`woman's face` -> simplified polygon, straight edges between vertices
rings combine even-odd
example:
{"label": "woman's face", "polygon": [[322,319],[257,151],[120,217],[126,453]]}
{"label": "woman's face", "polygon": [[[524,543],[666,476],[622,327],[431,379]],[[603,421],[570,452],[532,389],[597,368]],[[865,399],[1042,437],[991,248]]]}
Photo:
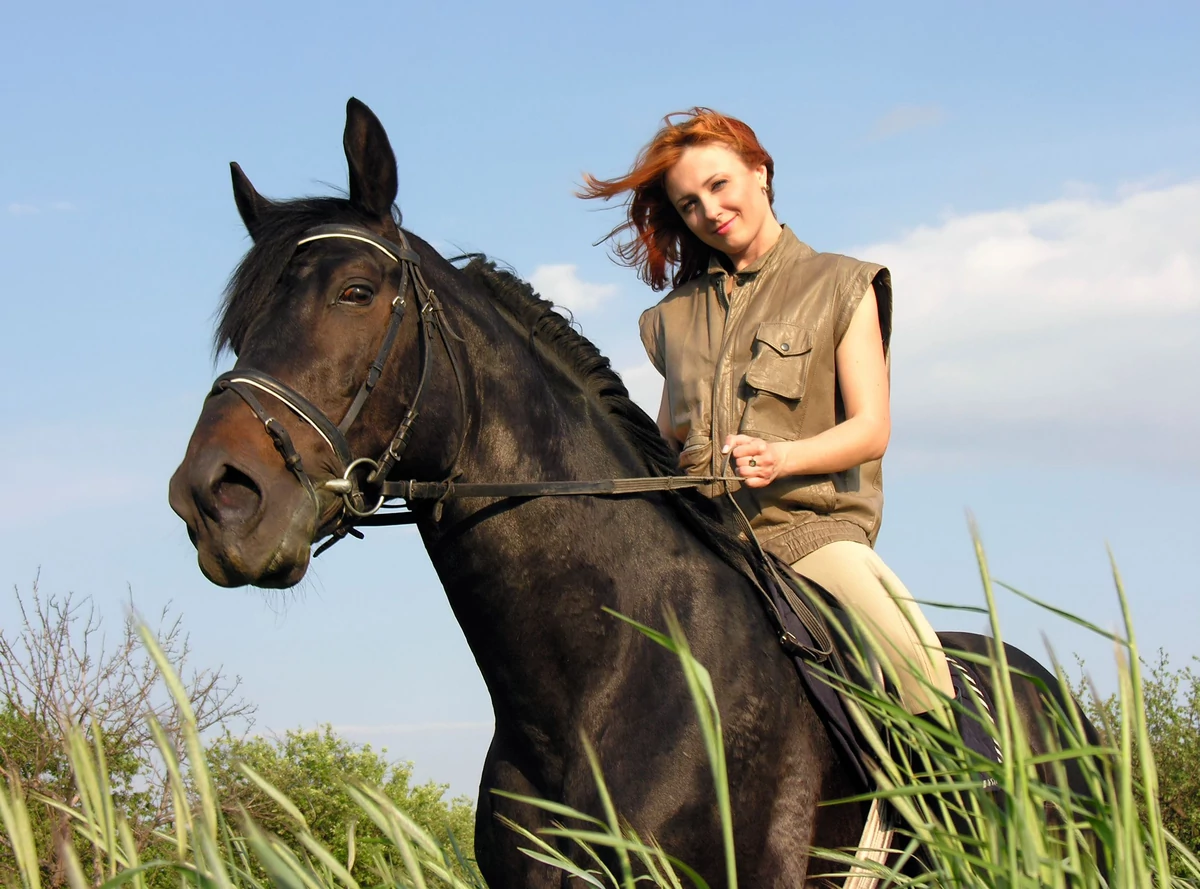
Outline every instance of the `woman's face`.
{"label": "woman's face", "polygon": [[686,148],[678,161],[665,175],[665,185],[668,197],[690,230],[707,245],[726,254],[739,268],[752,263],[774,243],[777,225],[766,224],[774,219],[766,192],[767,176],[766,166],[750,169],[737,154],[724,145],[716,142]]}

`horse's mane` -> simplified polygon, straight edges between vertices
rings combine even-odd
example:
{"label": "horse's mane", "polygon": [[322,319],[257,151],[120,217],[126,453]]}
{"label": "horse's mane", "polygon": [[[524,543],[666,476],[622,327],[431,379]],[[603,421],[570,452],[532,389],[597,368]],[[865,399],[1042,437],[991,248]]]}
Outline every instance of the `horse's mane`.
{"label": "horse's mane", "polygon": [[556,311],[553,303],[540,297],[530,284],[481,255],[475,254],[461,271],[469,278],[484,286],[507,313],[540,344],[568,367],[585,390],[591,394],[645,462],[645,470],[654,477],[679,474],[677,457],[663,438],[656,425],[631,398],[624,383],[595,345],[576,329],[568,318]]}
{"label": "horse's mane", "polygon": [[[641,457],[646,474],[656,477],[679,475],[678,456],[664,439],[655,422],[631,399],[624,383],[595,345],[574,327],[569,319],[555,310],[553,303],[540,297],[529,283],[480,254],[474,254],[460,271],[492,294],[499,306],[530,332],[530,337],[563,362]],[[740,571],[749,571],[750,550],[727,525],[716,502],[694,491],[680,490],[672,498],[686,524],[723,559]]]}

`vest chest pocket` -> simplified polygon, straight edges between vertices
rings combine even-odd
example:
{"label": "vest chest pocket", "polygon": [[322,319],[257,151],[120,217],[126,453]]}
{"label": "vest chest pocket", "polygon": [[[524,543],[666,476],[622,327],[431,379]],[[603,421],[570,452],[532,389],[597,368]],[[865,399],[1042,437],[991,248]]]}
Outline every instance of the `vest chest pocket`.
{"label": "vest chest pocket", "polygon": [[749,394],[752,398],[758,393],[768,393],[782,399],[799,402],[804,392],[813,342],[813,330],[782,322],[762,322],[755,334],[751,357],[745,376],[746,385],[752,390]]}

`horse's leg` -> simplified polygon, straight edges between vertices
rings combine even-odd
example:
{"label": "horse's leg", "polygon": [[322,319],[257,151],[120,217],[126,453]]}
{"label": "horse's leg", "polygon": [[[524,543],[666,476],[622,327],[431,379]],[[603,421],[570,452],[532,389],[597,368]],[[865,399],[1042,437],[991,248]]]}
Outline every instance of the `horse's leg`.
{"label": "horse's leg", "polygon": [[[811,848],[853,848],[861,836],[864,809],[859,805],[822,806],[822,802],[849,797],[857,793],[815,712],[806,700],[792,722],[783,727],[768,755],[754,761],[759,764],[772,763],[770,775],[757,774],[740,780],[731,775],[731,788],[735,796],[735,837],[739,838],[739,874],[744,885],[777,889],[831,885],[815,876],[843,869],[811,854]],[[746,843],[750,836],[759,838],[753,847]]]}
{"label": "horse's leg", "polygon": [[501,815],[533,832],[549,824],[549,820],[540,809],[495,795],[493,789],[526,796],[540,798],[544,796],[508,756],[498,732],[493,738],[485,760],[477,805],[475,836],[475,852],[478,868],[490,889],[557,889],[565,884],[565,873],[534,861],[520,851],[517,834],[498,820]]}
{"label": "horse's leg", "polygon": [[862,826],[861,812],[857,806],[820,807],[821,800],[849,796],[854,790],[836,776],[820,774],[819,752],[804,751],[798,737],[795,749],[789,757],[788,767],[776,787],[776,794],[770,805],[770,821],[761,851],[753,861],[753,872],[740,874],[747,885],[785,888],[829,884],[816,879],[817,874],[840,871],[841,867],[810,855],[811,847],[829,848],[852,847],[857,843]]}

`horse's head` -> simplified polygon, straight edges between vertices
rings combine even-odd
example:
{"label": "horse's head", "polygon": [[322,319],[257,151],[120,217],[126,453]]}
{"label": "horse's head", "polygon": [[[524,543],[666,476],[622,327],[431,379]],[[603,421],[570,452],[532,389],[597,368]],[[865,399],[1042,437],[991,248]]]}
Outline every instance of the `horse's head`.
{"label": "horse's head", "polygon": [[[170,505],[186,523],[203,573],[216,584],[285,587],[300,581],[308,566],[313,540],[338,530],[348,508],[368,509],[372,494],[362,490],[375,467],[374,459],[352,467],[354,456],[403,450],[397,428],[410,424],[420,368],[417,316],[433,314],[435,296],[424,287],[418,258],[392,216],[398,181],[395,158],[382,126],[366,106],[352,98],[348,104],[344,144],[349,170],[349,199],[322,198],[275,202],[262,198],[236,164],[232,165],[234,196],[253,244],[231,280],[217,331],[217,347],[231,349],[237,357],[235,368],[218,379],[203,408],[183,461],[170,481]],[[389,397],[368,398],[376,383]]]}

